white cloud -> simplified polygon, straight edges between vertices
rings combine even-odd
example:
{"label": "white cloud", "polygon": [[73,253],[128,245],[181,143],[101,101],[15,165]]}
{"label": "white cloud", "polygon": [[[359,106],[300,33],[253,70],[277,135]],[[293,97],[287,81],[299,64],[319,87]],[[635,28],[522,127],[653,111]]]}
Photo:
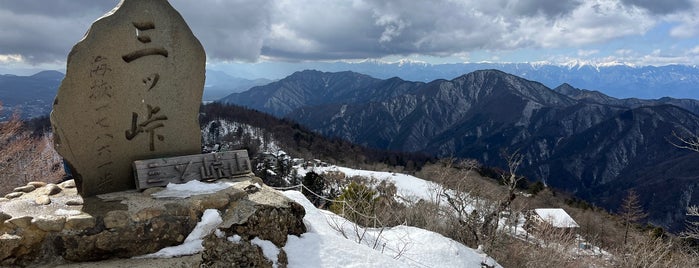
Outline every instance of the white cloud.
{"label": "white cloud", "polygon": [[600,53],[598,52],[600,51],[596,49],[590,50],[585,50],[579,49],[581,50],[578,50],[577,54],[582,57],[586,57]]}
{"label": "white cloud", "polygon": [[5,64],[21,62],[23,61],[23,59],[22,55],[16,54],[12,54],[4,55],[0,54],[0,63]]}
{"label": "white cloud", "polygon": [[[668,33],[674,37],[689,37],[698,35],[697,0],[692,0],[690,11],[686,0],[671,0],[672,7],[643,1],[621,0],[546,0],[519,1],[513,0],[436,0],[432,1],[388,0],[383,1],[363,0],[330,1],[316,0],[202,0],[198,1],[171,0],[171,4],[179,10],[205,48],[211,61],[254,61],[263,59],[297,61],[378,58],[397,56],[419,55],[431,57],[458,57],[480,51],[497,52],[522,49],[577,48],[590,45],[599,45],[625,37],[643,35],[663,20],[673,22],[677,25]],[[0,8],[0,55],[22,55],[22,60],[32,63],[63,61],[72,45],[80,38],[92,21],[116,5],[116,1],[25,0],[13,2]],[[579,56],[594,56],[597,49],[579,50]]]}

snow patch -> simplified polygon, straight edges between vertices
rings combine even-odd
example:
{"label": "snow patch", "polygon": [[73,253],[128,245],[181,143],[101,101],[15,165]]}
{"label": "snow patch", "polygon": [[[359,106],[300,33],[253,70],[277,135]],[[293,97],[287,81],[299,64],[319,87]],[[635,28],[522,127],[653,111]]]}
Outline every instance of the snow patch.
{"label": "snow patch", "polygon": [[195,195],[210,194],[223,190],[235,185],[235,183],[225,182],[207,183],[196,180],[193,180],[186,183],[182,184],[169,183],[164,190],[150,195],[156,198],[178,198],[182,199],[190,197]]}
{"label": "snow patch", "polygon": [[250,242],[255,245],[259,246],[262,250],[263,251],[263,255],[269,260],[273,262],[273,267],[278,267],[278,255],[280,252],[279,248],[276,247],[271,241],[259,239],[258,237],[257,237],[250,241]]}
{"label": "snow patch", "polygon": [[163,248],[157,252],[133,258],[169,258],[188,255],[192,255],[201,252],[204,248],[202,244],[204,237],[212,233],[223,221],[217,209],[206,209],[204,212],[200,221],[189,235],[185,239],[183,244],[176,246]]}
{"label": "snow patch", "polygon": [[[436,233],[414,227],[404,226],[383,229],[365,228],[359,227],[334,213],[316,208],[299,191],[285,191],[283,194],[305,207],[306,214],[304,218],[308,231],[299,237],[290,235],[284,248],[288,257],[289,267],[481,267],[481,262],[500,267],[494,260],[477,251]],[[359,239],[351,234],[357,232],[362,233],[366,231],[363,238]]]}
{"label": "snow patch", "polygon": [[242,237],[236,234],[236,235],[231,236],[226,239],[229,241],[235,243],[240,243],[240,242],[242,238]]}

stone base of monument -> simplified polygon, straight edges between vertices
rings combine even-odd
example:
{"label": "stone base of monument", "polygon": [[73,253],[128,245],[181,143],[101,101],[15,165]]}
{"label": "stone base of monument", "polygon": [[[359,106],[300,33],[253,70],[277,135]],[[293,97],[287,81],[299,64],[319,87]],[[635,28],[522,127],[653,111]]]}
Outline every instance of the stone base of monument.
{"label": "stone base of monument", "polygon": [[[230,185],[214,192],[183,197],[163,195],[171,188],[152,188],[143,192],[127,191],[100,195],[83,199],[78,194],[72,180],[58,185],[33,183],[4,198],[0,198],[0,266],[46,266],[83,267],[79,263],[110,260],[99,264],[118,263],[120,267],[128,262],[128,267],[148,267],[168,265],[166,260],[125,259],[155,252],[163,248],[181,244],[201,219],[205,209],[217,209],[223,220],[216,235],[212,234],[204,238],[204,251],[194,256],[180,258],[171,262],[181,266],[229,267],[232,261],[243,266],[271,266],[260,248],[249,242],[255,238],[271,241],[280,249],[279,266],[285,265],[286,256],[282,248],[286,243],[287,235],[300,235],[306,231],[303,219],[305,212],[302,206],[287,198],[277,191],[262,184],[260,178],[250,177],[247,181],[237,182],[220,180],[216,183]],[[240,237],[240,243],[232,243],[225,238],[233,236]]]}

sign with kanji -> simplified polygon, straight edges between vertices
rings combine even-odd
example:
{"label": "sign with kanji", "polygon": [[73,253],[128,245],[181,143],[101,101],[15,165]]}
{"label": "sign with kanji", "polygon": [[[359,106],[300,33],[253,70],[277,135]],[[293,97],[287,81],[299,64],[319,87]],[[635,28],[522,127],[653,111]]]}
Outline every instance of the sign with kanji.
{"label": "sign with kanji", "polygon": [[154,187],[160,187],[165,186],[169,183],[184,183],[192,180],[209,181],[213,181],[221,179],[234,179],[252,174],[251,166],[247,150],[238,150],[234,151],[230,151],[165,158],[160,158],[135,161],[133,167],[136,178],[136,185],[138,190]]}

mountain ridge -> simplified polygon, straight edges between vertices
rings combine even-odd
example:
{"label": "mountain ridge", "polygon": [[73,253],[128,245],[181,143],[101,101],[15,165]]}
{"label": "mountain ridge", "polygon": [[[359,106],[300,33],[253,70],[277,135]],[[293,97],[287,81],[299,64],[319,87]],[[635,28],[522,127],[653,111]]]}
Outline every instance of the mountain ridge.
{"label": "mountain ridge", "polygon": [[396,76],[408,81],[428,82],[439,79],[450,80],[469,72],[486,69],[498,69],[531,80],[540,82],[548,87],[553,88],[564,83],[568,83],[580,88],[596,90],[617,98],[631,98],[654,99],[666,97],[699,99],[699,67],[695,65],[674,65],[656,66],[630,65],[617,62],[601,63],[574,61],[566,63],[539,62],[523,63],[497,63],[489,62],[433,64],[408,60],[393,62],[367,60],[358,62],[335,62],[280,64],[263,63],[253,66],[246,65],[230,66],[226,70],[232,73],[246,74],[250,77],[273,77],[282,78],[299,69],[314,69],[327,72],[352,71],[369,75],[381,79],[387,79]]}
{"label": "mountain ridge", "polygon": [[[572,88],[553,90],[540,83],[495,70],[482,70],[462,75],[452,80],[436,80],[427,83],[392,80],[401,84],[400,94],[392,94],[397,86],[378,87],[383,83],[373,80],[368,85],[371,89],[348,86],[337,89],[346,91],[357,90],[364,93],[381,92],[381,95],[365,96],[361,100],[348,98],[334,99],[328,94],[309,103],[292,99],[278,99],[274,101],[305,104],[287,113],[276,111],[277,116],[285,116],[325,135],[347,139],[358,144],[381,149],[414,152],[424,152],[443,157],[453,156],[479,159],[487,165],[504,166],[503,160],[499,157],[501,149],[517,150],[526,156],[527,162],[522,167],[522,174],[534,179],[539,179],[560,189],[571,191],[592,202],[612,210],[618,205],[613,199],[624,194],[625,190],[638,188],[651,199],[649,185],[658,183],[657,179],[643,177],[644,181],[634,181],[631,174],[639,170],[651,172],[661,159],[665,161],[687,157],[691,152],[679,152],[665,139],[670,138],[673,130],[684,133],[699,133],[699,117],[686,108],[672,105],[677,99],[649,100],[642,101],[618,99],[592,92],[595,98],[589,99],[590,92]],[[650,221],[672,229],[681,228],[683,209],[673,209],[669,215],[651,214]],[[680,171],[664,175],[666,181],[679,182],[688,187],[693,185],[679,177],[688,176]],[[662,200],[662,207],[670,203],[683,208],[676,197]],[[254,92],[265,88],[257,87],[238,95],[254,99]],[[683,189],[670,187],[675,196],[683,195]],[[273,112],[264,106],[247,106],[265,112]],[[325,73],[308,72],[302,74],[312,76]],[[652,158],[645,155],[659,155],[663,158]],[[697,193],[688,193],[698,199]],[[278,84],[288,82],[283,79]]]}

